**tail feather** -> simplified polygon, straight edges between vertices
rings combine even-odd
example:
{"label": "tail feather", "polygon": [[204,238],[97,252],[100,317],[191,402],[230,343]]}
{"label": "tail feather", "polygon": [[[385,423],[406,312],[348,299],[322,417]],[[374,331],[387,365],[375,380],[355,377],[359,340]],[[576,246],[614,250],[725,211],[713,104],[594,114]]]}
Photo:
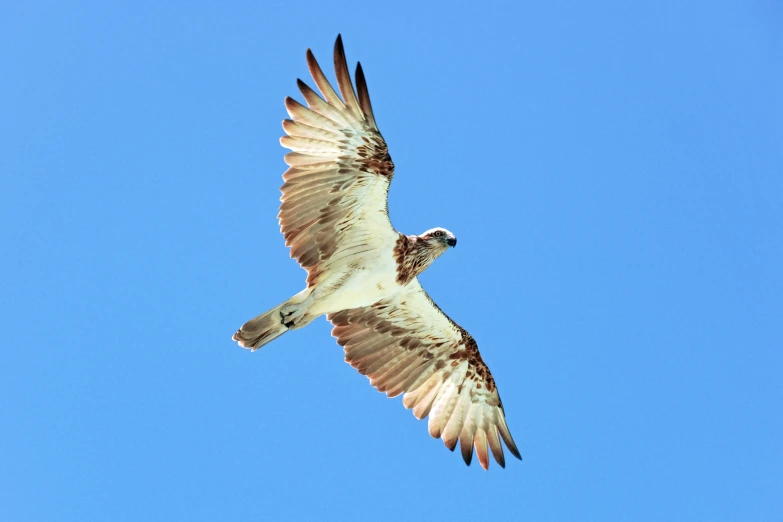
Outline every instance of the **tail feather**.
{"label": "tail feather", "polygon": [[232,337],[241,347],[248,348],[254,351],[277,338],[285,333],[290,329],[283,322],[280,312],[283,307],[292,304],[297,304],[304,300],[309,293],[310,289],[306,289],[283,303],[245,323]]}

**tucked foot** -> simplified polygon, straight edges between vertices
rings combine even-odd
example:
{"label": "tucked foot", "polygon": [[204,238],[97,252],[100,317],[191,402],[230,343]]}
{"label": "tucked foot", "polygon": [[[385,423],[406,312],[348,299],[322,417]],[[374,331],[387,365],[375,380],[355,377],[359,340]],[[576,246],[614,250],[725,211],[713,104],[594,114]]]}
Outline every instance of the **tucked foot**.
{"label": "tucked foot", "polygon": [[306,310],[306,306],[298,305],[287,305],[280,308],[281,323],[289,328],[296,328],[299,324]]}
{"label": "tucked foot", "polygon": [[[311,322],[315,317],[307,314],[308,310],[315,299],[316,289],[307,289],[288,301],[289,304],[282,305],[279,311],[281,324],[290,329],[302,328]],[[306,293],[306,297],[299,302],[296,302],[301,295]]]}

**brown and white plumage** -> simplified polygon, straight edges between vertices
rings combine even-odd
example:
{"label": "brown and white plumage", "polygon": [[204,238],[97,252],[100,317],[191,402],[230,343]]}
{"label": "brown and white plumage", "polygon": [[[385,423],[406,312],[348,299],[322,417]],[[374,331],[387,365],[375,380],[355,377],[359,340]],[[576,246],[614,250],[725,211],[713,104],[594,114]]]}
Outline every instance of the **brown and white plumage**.
{"label": "brown and white plumage", "polygon": [[385,142],[377,128],[361,66],[356,69],[357,94],[353,88],[340,36],[334,50],[335,73],[342,99],[327,80],[311,52],[307,50],[307,64],[321,96],[299,79],[297,83],[308,107],[286,97],[285,104],[291,119],[285,120],[281,144],[293,151],[284,157],[289,168],[284,174],[279,221],[290,253],[308,273],[306,288],[289,300],[244,324],[233,337],[241,346],[255,350],[291,329],[301,328],[320,315],[327,315],[338,343],[344,347],[346,361],[370,379],[372,385],[390,397],[404,394],[403,403],[419,419],[429,416],[429,432],[453,451],[459,441],[463,457],[469,465],[475,448],[481,467],[488,469],[490,451],[501,466],[505,465],[501,439],[516,458],[520,456],[506,423],[504,410],[492,375],[479,354],[475,339],[440,310],[420,286],[417,276],[450,247],[456,246],[456,238],[448,231],[437,227],[417,236],[406,236],[393,229],[387,211],[388,189],[395,170]]}
{"label": "brown and white plumage", "polygon": [[401,291],[368,307],[346,310],[326,316],[335,325],[331,333],[344,348],[346,361],[369,378],[372,385],[392,398],[404,393],[403,403],[419,420],[429,416],[429,433],[436,438],[442,438],[447,447],[453,451],[459,440],[464,461],[470,463],[474,446],[482,467],[488,468],[487,444],[500,466],[506,465],[500,438],[505,442],[512,454],[519,458],[519,453],[508,429],[502,404],[492,375],[480,356],[475,340],[437,307],[415,278]]}
{"label": "brown and white plumage", "polygon": [[294,258],[308,271],[307,286],[317,285],[320,276],[334,262],[343,260],[354,251],[362,249],[368,239],[382,232],[393,233],[387,210],[387,193],[394,169],[386,144],[376,126],[361,65],[357,66],[358,99],[353,89],[342,44],[338,36],[334,57],[338,85],[345,101],[341,100],[332,88],[310,50],[307,51],[307,61],[311,74],[323,95],[323,99],[300,79],[297,83],[309,107],[305,107],[289,97],[284,101],[291,119],[283,121],[283,127],[287,135],[281,138],[281,145],[294,151],[284,157],[290,167],[283,176],[284,180],[279,217],[282,232]]}

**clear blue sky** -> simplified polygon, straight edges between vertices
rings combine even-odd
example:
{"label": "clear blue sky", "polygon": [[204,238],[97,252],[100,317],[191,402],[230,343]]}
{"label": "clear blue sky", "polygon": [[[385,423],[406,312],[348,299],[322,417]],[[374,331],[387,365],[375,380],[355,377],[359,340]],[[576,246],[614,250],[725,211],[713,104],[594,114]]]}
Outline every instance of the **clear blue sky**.
{"label": "clear blue sky", "polygon": [[[770,521],[783,519],[783,261],[782,2],[742,2],[401,3],[347,2],[214,3],[4,2],[0,8],[0,346],[0,518],[10,521],[165,520],[289,520]],[[524,459],[486,472],[449,452],[396,400],[387,399],[347,364],[323,319],[252,354],[230,341],[238,325],[302,289],[305,275],[285,250],[276,219],[284,151],[279,145],[284,96],[296,94],[295,78],[306,78],[305,50],[309,46],[326,65],[338,31],[344,36],[349,62],[363,62],[378,121],[397,167],[389,205],[394,226],[409,234],[444,225],[458,236],[460,246],[436,262],[421,280],[438,304],[475,336],[501,390],[509,423]]]}

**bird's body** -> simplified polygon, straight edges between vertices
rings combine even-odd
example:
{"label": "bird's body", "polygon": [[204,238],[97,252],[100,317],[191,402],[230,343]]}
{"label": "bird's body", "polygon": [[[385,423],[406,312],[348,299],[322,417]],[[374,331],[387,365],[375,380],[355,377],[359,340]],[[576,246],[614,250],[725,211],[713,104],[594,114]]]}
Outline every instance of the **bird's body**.
{"label": "bird's body", "polygon": [[368,306],[381,299],[397,293],[403,287],[397,281],[397,269],[393,254],[393,244],[387,241],[376,239],[365,244],[358,245],[348,261],[343,262],[333,269],[333,274],[318,283],[316,297],[310,307],[309,314],[317,316],[338,312],[350,308]]}
{"label": "bird's body", "polygon": [[385,142],[377,129],[361,65],[356,68],[357,95],[350,79],[340,36],[335,44],[335,69],[342,100],[330,85],[311,52],[307,52],[308,66],[323,98],[301,81],[297,81],[309,108],[287,97],[285,105],[291,117],[282,124],[286,133],[280,143],[293,151],[284,157],[290,168],[284,175],[279,222],[291,254],[308,273],[306,288],[285,302],[244,324],[233,337],[241,346],[255,350],[290,330],[302,328],[323,314],[334,324],[333,334],[345,349],[346,361],[370,378],[372,384],[390,397],[405,393],[403,404],[419,418],[429,416],[429,432],[434,437],[441,437],[452,451],[459,441],[465,461],[469,464],[475,447],[482,467],[488,468],[488,447],[499,464],[505,464],[500,438],[515,456],[520,457],[509,431],[495,382],[479,354],[475,340],[436,306],[420,285],[417,276],[449,248],[456,245],[456,237],[446,229],[437,228],[409,237],[393,229],[387,211],[387,195],[395,170]]}
{"label": "bird's body", "polygon": [[[374,266],[362,264],[353,269],[349,267],[336,274],[333,280],[325,282],[323,290],[329,295],[323,299],[314,302],[313,313],[323,315],[338,312],[346,309],[368,306],[399,291],[400,286],[395,280],[395,269],[391,252],[388,252],[389,256],[387,262],[378,264]],[[383,259],[382,255],[378,258]]]}

